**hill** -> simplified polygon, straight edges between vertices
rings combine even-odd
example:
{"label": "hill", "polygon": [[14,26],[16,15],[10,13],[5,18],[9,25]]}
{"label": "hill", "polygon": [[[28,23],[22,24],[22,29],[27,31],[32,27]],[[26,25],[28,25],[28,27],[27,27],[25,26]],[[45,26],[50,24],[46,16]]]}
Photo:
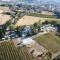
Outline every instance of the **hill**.
{"label": "hill", "polygon": [[51,33],[48,33],[41,36],[39,36],[33,39],[37,40],[36,41],[47,49],[52,53],[56,53],[60,51],[60,38]]}
{"label": "hill", "polygon": [[28,52],[28,51],[25,46],[23,47],[16,48],[13,42],[11,41],[7,42],[4,42],[0,43],[0,60],[33,60],[29,53]]}

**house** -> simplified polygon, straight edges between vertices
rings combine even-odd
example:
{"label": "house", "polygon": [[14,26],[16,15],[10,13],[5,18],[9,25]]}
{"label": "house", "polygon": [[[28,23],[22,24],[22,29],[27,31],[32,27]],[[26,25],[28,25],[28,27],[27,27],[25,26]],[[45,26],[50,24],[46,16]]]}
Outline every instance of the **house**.
{"label": "house", "polygon": [[41,31],[44,32],[50,32],[57,31],[57,29],[58,28],[54,27],[54,25],[49,24],[41,26]]}
{"label": "house", "polygon": [[10,33],[8,34],[11,39],[14,39],[18,37],[15,31],[10,31]]}
{"label": "house", "polygon": [[28,36],[32,34],[32,30],[28,25],[27,28],[26,26],[22,32],[22,36],[25,36],[23,35]]}
{"label": "house", "polygon": [[22,30],[19,31],[21,36],[23,37],[27,36],[30,36],[32,33],[32,29],[28,26],[27,26],[21,31]]}

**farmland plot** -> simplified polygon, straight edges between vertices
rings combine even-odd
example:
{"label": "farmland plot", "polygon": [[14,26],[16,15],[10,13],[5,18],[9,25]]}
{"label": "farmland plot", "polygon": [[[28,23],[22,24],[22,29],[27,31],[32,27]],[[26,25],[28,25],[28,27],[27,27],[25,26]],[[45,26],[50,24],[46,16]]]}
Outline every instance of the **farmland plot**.
{"label": "farmland plot", "polygon": [[2,42],[4,43],[0,43],[0,60],[33,60],[29,53],[28,52],[25,46],[21,48],[16,48],[13,42]]}

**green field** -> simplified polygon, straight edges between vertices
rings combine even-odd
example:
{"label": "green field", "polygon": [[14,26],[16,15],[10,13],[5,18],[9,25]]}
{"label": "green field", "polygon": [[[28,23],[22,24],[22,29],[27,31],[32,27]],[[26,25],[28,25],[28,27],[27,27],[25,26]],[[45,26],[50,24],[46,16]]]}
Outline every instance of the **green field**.
{"label": "green field", "polygon": [[33,39],[37,40],[36,41],[47,49],[50,51],[48,52],[55,53],[60,51],[60,38],[51,33],[47,33],[47,34],[40,36],[39,36]]}
{"label": "green field", "polygon": [[56,18],[56,16],[50,15],[43,14],[39,13],[31,13],[27,15],[32,16],[39,17],[46,18]]}
{"label": "green field", "polygon": [[13,43],[14,42],[2,42],[4,43],[0,43],[0,60],[33,60],[31,56],[28,52],[28,51],[24,45],[24,47],[16,48]]}

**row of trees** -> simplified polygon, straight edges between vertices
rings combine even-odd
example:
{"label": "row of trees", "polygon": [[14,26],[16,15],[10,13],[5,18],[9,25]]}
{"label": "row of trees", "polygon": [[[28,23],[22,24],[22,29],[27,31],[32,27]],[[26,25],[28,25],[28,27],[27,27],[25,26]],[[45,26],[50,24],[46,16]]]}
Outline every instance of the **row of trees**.
{"label": "row of trees", "polygon": [[11,23],[12,22],[8,21],[3,25],[1,26],[0,31],[0,40],[3,36],[4,37],[6,30],[6,29]]}
{"label": "row of trees", "polygon": [[0,29],[0,40],[3,36],[4,38],[5,30],[4,29]]}
{"label": "row of trees", "polygon": [[[13,23],[12,25],[10,21],[7,21],[6,24],[5,24],[3,29],[0,29],[0,38],[2,38],[3,37],[5,33],[5,29],[9,26],[10,30],[12,31],[12,30],[17,32],[17,33],[20,37],[21,32],[23,31],[26,26],[25,25],[23,26],[19,26],[15,27]],[[56,21],[47,21],[46,19],[46,21],[42,23],[39,21],[31,25],[30,24],[30,28],[32,31],[32,35],[39,33],[41,29],[40,28],[40,27],[45,24],[49,24],[56,25],[54,26],[60,25],[59,23],[58,25]],[[60,32],[60,30],[57,31]],[[57,34],[60,35],[60,33]],[[59,30],[59,27],[58,28]],[[29,35],[29,32],[28,33]]]}
{"label": "row of trees", "polygon": [[[37,22],[29,26],[31,31],[32,32],[27,31],[27,35],[29,36],[30,35],[38,34],[36,33],[40,32],[40,28],[41,24],[40,21]],[[26,27],[28,26],[23,25],[25,26],[17,26],[16,29],[18,35],[21,36],[21,34],[25,27],[27,29]]]}
{"label": "row of trees", "polygon": [[37,22],[30,26],[32,29],[34,33],[36,33],[40,32],[40,30],[41,24],[39,20],[38,22]]}
{"label": "row of trees", "polygon": [[[45,24],[51,24],[57,27],[57,35],[60,36],[60,24],[57,23],[57,21],[47,21],[46,19],[46,21],[42,23],[39,21],[31,25],[30,26],[31,30],[32,28],[32,35],[39,33],[41,31],[40,27]],[[18,34],[27,26],[18,26],[14,29],[17,31]],[[19,33],[19,31],[20,31],[20,32]]]}
{"label": "row of trees", "polygon": [[[41,28],[40,28],[42,25],[49,24],[56,26],[58,30],[57,29],[58,35],[60,35],[59,31],[60,32],[59,28],[60,29],[59,25],[60,27],[60,24],[57,24],[57,21],[52,21],[54,20],[50,21],[46,20],[46,21],[42,23],[39,21],[31,25],[30,26],[31,30],[32,28],[32,32],[33,34],[31,35],[39,33],[41,30]],[[19,31],[22,31],[24,27],[25,28],[27,26],[22,26],[18,27],[18,25],[16,29],[18,34],[19,34]]]}
{"label": "row of trees", "polygon": [[53,20],[51,21],[46,20],[46,21],[41,24],[45,25],[43,24],[49,24],[56,25],[57,23],[57,22]]}

